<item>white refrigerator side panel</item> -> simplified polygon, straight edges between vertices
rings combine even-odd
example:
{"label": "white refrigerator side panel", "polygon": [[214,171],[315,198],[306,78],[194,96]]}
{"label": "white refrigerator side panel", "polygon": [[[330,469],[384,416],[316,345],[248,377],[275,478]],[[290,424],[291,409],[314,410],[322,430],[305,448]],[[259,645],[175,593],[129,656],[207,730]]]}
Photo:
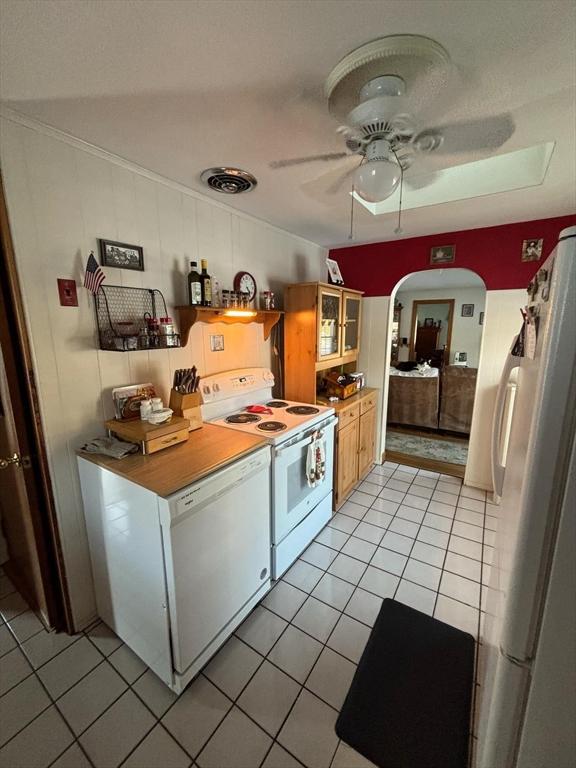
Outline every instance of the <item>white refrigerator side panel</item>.
{"label": "white refrigerator side panel", "polygon": [[576,761],[576,563],[574,556],[574,543],[576,539],[576,445],[574,445],[568,483],[564,499],[549,582],[544,613],[533,667],[531,683],[523,725],[517,763],[517,768],[541,768],[548,765],[557,768],[573,768]]}
{"label": "white refrigerator side panel", "polygon": [[98,611],[99,615],[134,652],[168,685],[173,684],[163,552],[156,494],[80,457],[78,461]]}
{"label": "white refrigerator side panel", "polygon": [[[553,267],[549,301],[540,303],[541,327],[534,360],[524,358],[519,372],[518,387],[507,465],[500,525],[505,537],[501,550],[508,560],[501,564],[500,575],[506,577],[502,587],[506,598],[505,619],[501,641],[502,652],[521,661],[534,655],[534,644],[543,607],[543,600],[571,452],[573,431],[576,366],[576,239],[572,239],[558,245]],[[533,416],[531,427],[524,415],[525,409]],[[512,520],[512,526],[507,525],[507,512]],[[521,497],[516,501],[519,487]]]}
{"label": "white refrigerator side panel", "polygon": [[[480,690],[480,727],[478,737],[477,757],[476,768],[511,768],[514,764],[514,756],[522,710],[529,684],[529,668],[519,666],[505,657],[496,649],[491,649],[491,654],[488,658],[488,675],[492,678],[490,687],[482,686]],[[539,768],[552,768],[552,766],[542,766]]]}

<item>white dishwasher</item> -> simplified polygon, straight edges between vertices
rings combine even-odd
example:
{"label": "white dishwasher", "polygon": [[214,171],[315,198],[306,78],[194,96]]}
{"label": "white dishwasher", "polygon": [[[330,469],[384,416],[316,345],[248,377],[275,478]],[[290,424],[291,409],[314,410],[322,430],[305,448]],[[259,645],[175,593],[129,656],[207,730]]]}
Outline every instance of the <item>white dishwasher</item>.
{"label": "white dishwasher", "polygon": [[191,668],[197,671],[240,622],[246,613],[270,589],[271,549],[270,516],[270,450],[266,447],[167,499],[160,499],[159,510],[166,564],[168,597],[172,633],[173,661],[176,674],[185,676]]}
{"label": "white dishwasher", "polygon": [[180,693],[270,588],[271,552],[271,505],[270,448],[265,446],[166,498],[83,458],[78,459],[99,616],[176,692]]}

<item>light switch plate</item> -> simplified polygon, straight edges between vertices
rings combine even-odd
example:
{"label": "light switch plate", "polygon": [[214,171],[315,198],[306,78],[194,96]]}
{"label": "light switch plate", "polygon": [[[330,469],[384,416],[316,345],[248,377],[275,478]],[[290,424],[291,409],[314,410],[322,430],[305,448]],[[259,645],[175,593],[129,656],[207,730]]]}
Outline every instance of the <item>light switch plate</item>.
{"label": "light switch plate", "polygon": [[75,280],[71,279],[57,279],[60,302],[60,306],[78,306],[77,289]]}
{"label": "light switch plate", "polygon": [[224,334],[210,334],[210,348],[212,352],[224,351]]}

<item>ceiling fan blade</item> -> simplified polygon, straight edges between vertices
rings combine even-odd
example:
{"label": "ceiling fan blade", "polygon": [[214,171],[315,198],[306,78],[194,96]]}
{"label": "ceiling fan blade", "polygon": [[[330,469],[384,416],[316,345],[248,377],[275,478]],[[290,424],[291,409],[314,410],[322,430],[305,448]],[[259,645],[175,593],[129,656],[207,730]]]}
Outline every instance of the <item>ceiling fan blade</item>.
{"label": "ceiling fan blade", "polygon": [[426,151],[426,146],[434,137],[441,136],[441,141],[432,151],[436,154],[455,154],[476,151],[486,151],[495,150],[502,146],[513,134],[515,130],[515,123],[510,113],[502,113],[502,114],[475,120],[461,121],[424,130],[413,139],[413,143],[416,148]]}
{"label": "ceiling fan blade", "polygon": [[438,172],[430,172],[432,173],[427,173],[404,177],[404,183],[409,190],[413,191],[417,191],[428,187],[435,183],[435,181],[442,175]]}
{"label": "ceiling fan blade", "polygon": [[[301,185],[302,191],[308,196],[324,204],[332,205],[337,192],[360,164],[361,158],[357,155],[348,155],[345,164],[325,172]],[[353,158],[354,162],[350,162]]]}
{"label": "ceiling fan blade", "polygon": [[334,153],[329,153],[314,155],[306,157],[295,158],[273,161],[269,163],[269,168],[276,169],[319,161],[327,161],[338,160],[348,156],[348,152],[338,152]]}
{"label": "ceiling fan blade", "polygon": [[330,195],[335,194],[339,192],[343,185],[350,177],[354,173],[356,169],[360,164],[360,160],[357,165],[350,168],[342,174],[342,175],[326,188],[326,193]]}

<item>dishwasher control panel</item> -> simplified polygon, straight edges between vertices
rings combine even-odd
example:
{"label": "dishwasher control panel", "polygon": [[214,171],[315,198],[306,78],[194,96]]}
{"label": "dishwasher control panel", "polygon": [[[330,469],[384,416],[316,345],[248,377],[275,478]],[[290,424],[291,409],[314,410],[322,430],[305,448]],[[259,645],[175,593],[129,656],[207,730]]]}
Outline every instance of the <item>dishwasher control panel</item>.
{"label": "dishwasher control panel", "polygon": [[270,448],[265,446],[249,456],[232,463],[194,484],[187,489],[173,496],[171,500],[172,516],[176,517],[191,511],[197,506],[202,506],[206,503],[214,500],[236,487],[241,485],[246,479],[254,474],[267,468],[271,464]]}

